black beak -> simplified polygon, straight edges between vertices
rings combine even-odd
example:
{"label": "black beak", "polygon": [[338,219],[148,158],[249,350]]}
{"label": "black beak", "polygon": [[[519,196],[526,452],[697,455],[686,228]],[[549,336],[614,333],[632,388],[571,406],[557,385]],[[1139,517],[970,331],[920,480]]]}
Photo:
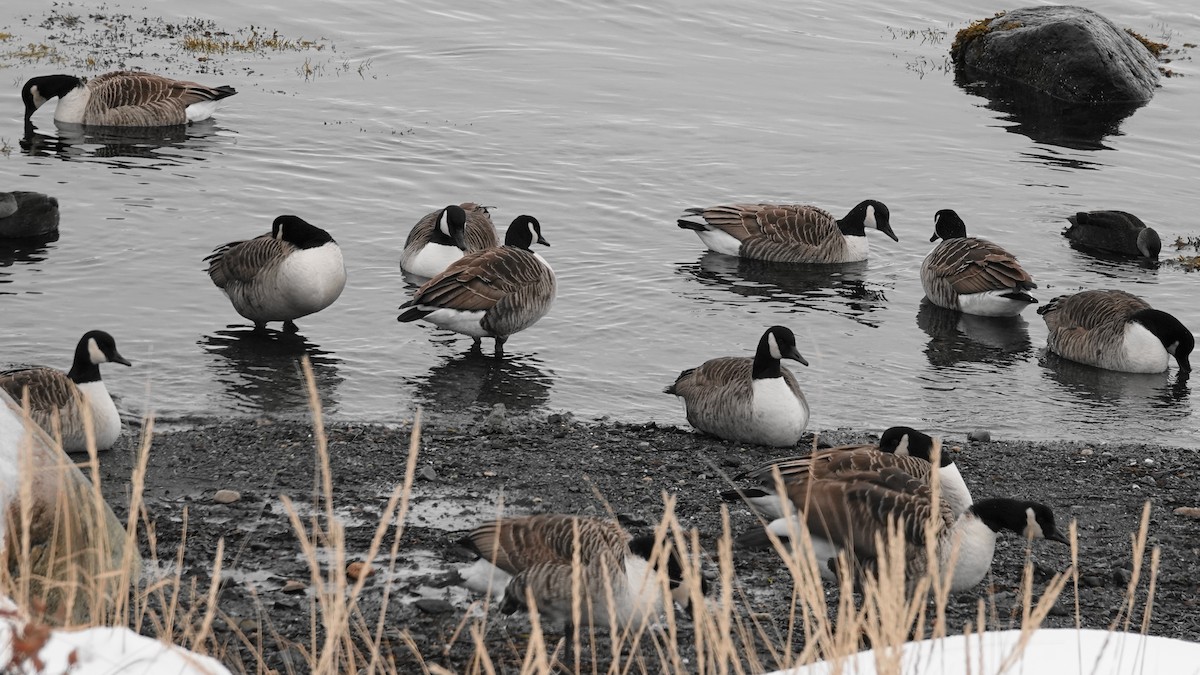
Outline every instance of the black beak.
{"label": "black beak", "polygon": [[939,237],[939,236],[936,232],[930,237],[929,241],[932,242],[936,241]]}
{"label": "black beak", "polygon": [[793,347],[783,354],[783,358],[788,358],[796,361],[806,366],[810,366],[807,361],[799,352],[795,347]]}

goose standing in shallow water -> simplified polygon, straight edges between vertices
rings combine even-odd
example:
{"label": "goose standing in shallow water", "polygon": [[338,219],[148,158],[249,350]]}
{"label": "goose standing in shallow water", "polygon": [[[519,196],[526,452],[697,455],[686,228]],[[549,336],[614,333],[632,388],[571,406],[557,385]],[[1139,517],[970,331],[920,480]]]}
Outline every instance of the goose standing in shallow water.
{"label": "goose standing in shallow water", "polygon": [[1161,248],[1161,241],[1157,231],[1148,227],[1137,217],[1127,212],[1111,210],[1102,211],[1080,212],[1067,218],[1072,225],[1062,232],[1071,242],[1083,247],[1126,256],[1139,256],[1150,259],[1158,259]]}
{"label": "goose standing in shallow water", "polygon": [[[935,511],[930,484],[895,466],[872,471],[848,471],[803,481],[790,496],[798,514],[794,518],[783,518],[739,536],[734,544],[743,548],[760,548],[770,544],[769,531],[786,541],[797,527],[807,528],[822,576],[831,577],[838,556],[844,551],[857,570],[874,571],[885,550],[877,549],[877,542],[886,542],[891,522],[899,523],[905,550],[905,578],[911,582],[928,570],[925,541],[927,523],[931,524],[941,571],[949,574],[951,591],[966,591],[982,580],[990,568],[998,533],[1004,529],[1029,538],[1043,538],[1062,543],[1070,543],[1057,528],[1052,510],[1043,504],[995,497],[975,502],[957,517],[947,499],[939,500]],[[953,569],[948,564],[957,549],[957,557]]]}
{"label": "goose standing in shallow water", "polygon": [[345,285],[347,277],[341,250],[328,232],[293,215],[282,215],[274,220],[271,232],[249,240],[232,242],[219,247],[203,260],[209,263],[207,271],[214,284],[225,292],[239,314],[254,322],[256,330],[264,330],[268,321],[284,321],[284,331],[293,333],[299,330],[293,320],[321,310],[331,305],[340,295]]}
{"label": "goose standing in shallow water", "polygon": [[114,444],[120,433],[122,425],[118,411],[101,377],[99,364],[109,362],[131,365],[117,350],[114,339],[105,331],[93,330],[84,334],[77,344],[71,369],[66,373],[50,367],[29,367],[0,372],[0,386],[20,404],[28,391],[31,418],[53,438],[57,437],[55,418],[60,429],[63,449],[67,452],[87,451],[86,425],[83,406],[89,408],[96,450],[107,450]]}
{"label": "goose standing in shallow water", "polygon": [[0,192],[0,239],[31,239],[57,236],[60,217],[57,199],[41,193],[24,191]]}
{"label": "goose standing in shallow water", "polygon": [[[817,451],[807,456],[777,459],[742,473],[736,478],[754,481],[755,486],[722,492],[721,497],[728,502],[744,502],[756,513],[769,521],[784,517],[795,510],[785,502],[794,495],[802,496],[804,480],[826,478],[853,471],[877,471],[887,467],[896,467],[917,478],[930,483],[934,468],[931,464],[935,448],[941,448],[941,440],[908,427],[896,426],[885,430],[877,444],[846,445]],[[974,501],[950,452],[940,452],[938,469],[942,499],[946,500],[955,516],[961,515]],[[781,496],[777,491],[776,472],[786,492]]]}
{"label": "goose standing in shallow water", "polygon": [[550,246],[541,233],[540,223],[532,216],[522,215],[515,219],[507,230],[504,245],[467,254],[418,289],[411,300],[400,306],[399,322],[409,322],[421,319],[448,330],[471,336],[478,347],[482,337],[494,337],[496,354],[501,357],[507,337],[533,325],[549,311],[556,293],[555,275],[546,261],[529,249],[535,243]]}
{"label": "goose standing in shallow water", "polygon": [[732,256],[783,263],[841,263],[861,261],[868,258],[867,228],[875,228],[898,242],[890,224],[890,212],[882,202],[867,199],[857,205],[841,220],[821,208],[807,205],[739,204],[687,209],[685,217],[676,221],[680,228],[693,230],[710,250]]}
{"label": "goose standing in shallow water", "polygon": [[807,362],[797,349],[794,334],[787,327],[773,326],[762,334],[754,357],[722,357],[709,360],[696,368],[685,370],[663,392],[676,395],[683,399],[689,423],[697,429],[726,440],[782,447],[796,445],[806,427],[809,416],[809,407],[794,375],[780,364],[781,359],[788,358],[807,366]]}
{"label": "goose standing in shallow water", "polygon": [[429,279],[442,272],[451,264],[461,258],[464,254],[498,246],[498,238],[487,207],[471,203],[464,203],[460,205],[451,205],[427,215],[420,219],[407,236],[400,263],[401,268],[404,272]]}
{"label": "goose standing in shallow water", "polygon": [[57,122],[97,126],[124,127],[152,127],[180,125],[210,118],[215,111],[219,101],[237,93],[231,86],[211,87],[188,81],[176,80],[144,72],[115,71],[87,79],[62,74],[34,77],[27,81],[22,89],[27,128],[35,111],[49,100],[58,97],[54,118]]}
{"label": "goose standing in shallow water", "polygon": [[[528,609],[526,591],[532,594],[541,617],[565,624],[568,640],[572,635],[573,581],[573,559],[577,543],[582,570],[580,587],[584,626],[607,629],[639,628],[655,621],[672,600],[689,608],[691,595],[684,582],[683,563],[674,549],[665,554],[668,593],[664,593],[657,569],[660,559],[654,556],[654,536],[632,538],[617,523],[602,518],[544,514],[531,516],[502,518],[473,530],[461,543],[479,557],[475,564],[458,572],[469,589],[491,593],[501,600],[500,612],[507,614]],[[701,595],[708,589],[702,575],[698,575]]]}
{"label": "goose standing in shallow water", "polygon": [[924,259],[921,269],[922,284],[927,297],[937,306],[979,316],[1015,316],[1029,305],[1038,301],[1028,292],[1038,286],[1010,252],[989,241],[967,236],[965,224],[954,210],[944,209],[935,213],[935,232],[929,241],[943,240]]}
{"label": "goose standing in shallow water", "polygon": [[1050,351],[1070,360],[1110,370],[1135,373],[1157,373],[1167,371],[1171,356],[1175,358],[1182,373],[1190,372],[1189,356],[1195,345],[1195,337],[1175,316],[1153,308],[1141,298],[1121,290],[1091,290],[1057,297],[1038,310],[1048,327],[1047,345]]}

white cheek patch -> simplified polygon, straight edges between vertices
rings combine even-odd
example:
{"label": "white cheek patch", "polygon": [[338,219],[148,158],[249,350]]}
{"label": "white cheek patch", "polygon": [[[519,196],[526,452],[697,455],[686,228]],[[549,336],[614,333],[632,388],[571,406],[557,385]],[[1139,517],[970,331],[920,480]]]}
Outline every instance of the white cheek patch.
{"label": "white cheek patch", "polygon": [[88,342],[88,350],[90,359],[93,364],[98,364],[107,362],[108,360],[94,338],[90,338]]}
{"label": "white cheek patch", "polygon": [[448,225],[447,210],[444,209],[439,216],[437,223],[437,228],[448,237],[451,236]]}
{"label": "white cheek patch", "polygon": [[531,244],[538,242],[539,237],[536,229],[532,223],[529,223],[528,225],[530,236]]}
{"label": "white cheek patch", "polygon": [[1038,539],[1044,538],[1044,534],[1040,525],[1037,521],[1034,510],[1031,507],[1026,509],[1027,521],[1026,529],[1024,534],[1027,538]]}
{"label": "white cheek patch", "polygon": [[940,214],[935,214],[934,224],[936,230],[936,227],[942,217]]}
{"label": "white cheek patch", "polygon": [[872,228],[877,228],[876,215],[874,205],[867,205],[866,216],[864,221],[866,226]]}
{"label": "white cheek patch", "polygon": [[31,89],[32,98],[36,108],[40,108],[48,100],[40,94],[39,89],[35,84]]}
{"label": "white cheek patch", "polygon": [[1172,355],[1175,355],[1179,344],[1178,340],[1169,345],[1165,350]]}
{"label": "white cheek patch", "polygon": [[910,454],[909,449],[909,434],[904,434],[901,439],[894,452],[895,455],[900,456],[906,456]]}
{"label": "white cheek patch", "polygon": [[770,353],[773,358],[777,360],[781,359],[782,355],[777,342],[776,338],[774,334],[768,334],[768,344]]}

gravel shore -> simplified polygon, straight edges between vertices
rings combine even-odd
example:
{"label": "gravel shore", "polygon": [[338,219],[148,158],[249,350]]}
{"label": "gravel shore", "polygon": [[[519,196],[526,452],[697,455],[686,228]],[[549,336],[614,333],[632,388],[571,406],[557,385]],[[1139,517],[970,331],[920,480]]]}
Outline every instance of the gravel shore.
{"label": "gravel shore", "polygon": [[[729,488],[729,476],[787,451],[727,443],[677,427],[579,420],[568,414],[510,416],[494,410],[425,421],[418,470],[397,568],[368,578],[361,605],[365,617],[377,618],[389,580],[385,647],[403,671],[418,662],[400,636],[407,631],[426,661],[462,671],[472,650],[468,636],[456,634],[472,599],[449,581],[448,571],[468,559],[456,543],[463,532],[495,514],[501,502],[507,512],[617,513],[630,529],[650,528],[661,516],[664,492],[674,495],[680,522],[699,531],[706,551],[712,552],[721,530],[720,490]],[[261,637],[267,667],[300,672],[311,633],[312,596],[308,566],[280,498],[290,497],[307,521],[319,490],[312,426],[304,422],[238,419],[161,421],[154,435],[144,493],[160,560],[174,561],[186,521],[184,579],[202,592],[208,587],[218,542],[224,539],[225,584],[218,600],[222,614],[214,629],[228,661],[255,670],[253,656],[237,636]],[[1200,637],[1200,521],[1185,514],[1200,504],[1200,477],[1195,450],[1139,445],[1092,446],[1070,442],[969,442],[965,435],[945,439],[976,498],[1007,495],[1050,504],[1062,525],[1077,519],[1080,539],[1080,613],[1085,627],[1107,628],[1124,601],[1132,564],[1131,542],[1147,500],[1151,505],[1149,544],[1162,549],[1150,633],[1195,640]],[[383,507],[405,473],[411,424],[328,423],[327,432],[335,508],[346,528],[347,561],[361,561],[366,555]],[[1002,537],[989,582],[950,600],[951,630],[975,619],[978,598],[986,598],[998,625],[1017,624],[1024,541]],[[749,611],[784,628],[791,588],[787,572],[774,552],[748,552],[737,559],[737,583],[751,591]],[[139,429],[135,426],[101,459],[105,494],[123,520]],[[499,665],[524,656],[525,619],[495,619],[485,638]],[[1070,567],[1070,551],[1049,541],[1033,545],[1035,598],[1051,575]],[[1069,585],[1046,623],[1052,626],[1075,625],[1075,593]],[[820,443],[839,444],[877,439],[877,434],[840,430],[820,433]],[[744,507],[731,508],[735,534],[755,522]],[[1142,581],[1133,626],[1138,627],[1147,583]],[[763,645],[762,662],[775,666]],[[143,536],[143,553],[152,560]]]}

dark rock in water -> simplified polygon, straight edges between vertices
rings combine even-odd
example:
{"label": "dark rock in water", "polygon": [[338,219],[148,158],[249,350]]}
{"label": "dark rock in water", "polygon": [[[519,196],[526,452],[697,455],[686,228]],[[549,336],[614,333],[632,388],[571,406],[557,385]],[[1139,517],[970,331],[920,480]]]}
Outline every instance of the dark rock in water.
{"label": "dark rock in water", "polygon": [[1151,98],[1157,85],[1158,74],[1156,60],[1145,45],[1101,15],[1083,7],[1067,6],[1044,6],[1018,9],[975,23],[959,32],[950,51],[957,69],[966,69],[968,77],[983,76],[1019,82],[1061,101],[1090,104],[1143,103]]}
{"label": "dark rock in water", "polygon": [[416,600],[413,604],[420,610],[428,614],[441,614],[453,612],[455,608],[452,604],[444,600],[432,598],[423,598]]}
{"label": "dark rock in water", "polygon": [[39,239],[57,236],[59,223],[59,209],[57,199],[38,192],[16,191],[14,192],[0,192],[0,239]]}

